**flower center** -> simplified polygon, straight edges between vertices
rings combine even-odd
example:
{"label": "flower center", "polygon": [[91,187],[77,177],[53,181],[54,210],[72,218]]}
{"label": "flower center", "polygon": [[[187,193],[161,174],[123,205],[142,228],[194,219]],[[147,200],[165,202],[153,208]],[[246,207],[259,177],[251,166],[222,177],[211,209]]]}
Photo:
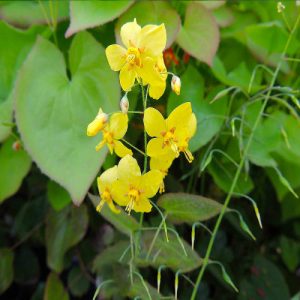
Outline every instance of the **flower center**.
{"label": "flower center", "polygon": [[177,144],[177,139],[174,133],[175,133],[176,128],[174,127],[172,128],[166,132],[162,132],[161,134],[163,138],[163,147],[167,146],[171,147],[171,148],[176,154],[178,157],[179,153],[178,148],[176,142]]}
{"label": "flower center", "polygon": [[127,194],[128,199],[129,197],[129,201],[125,209],[125,211],[127,211],[129,215],[134,206],[138,201],[140,197],[141,192],[137,189],[133,187],[130,187],[129,192]]}
{"label": "flower center", "polygon": [[107,144],[112,144],[110,145],[114,144],[113,133],[109,131],[104,131],[103,138]]}
{"label": "flower center", "polygon": [[132,66],[136,65],[136,66],[140,67],[141,66],[141,62],[140,51],[138,48],[133,47],[129,47],[127,51],[126,58],[126,62],[130,64]]}

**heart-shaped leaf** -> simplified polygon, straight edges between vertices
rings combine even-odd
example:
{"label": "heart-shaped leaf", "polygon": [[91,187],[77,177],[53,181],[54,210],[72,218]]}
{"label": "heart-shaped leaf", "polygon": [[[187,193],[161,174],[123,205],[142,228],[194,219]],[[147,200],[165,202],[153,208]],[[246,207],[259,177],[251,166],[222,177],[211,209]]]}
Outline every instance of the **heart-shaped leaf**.
{"label": "heart-shaped leaf", "polygon": [[191,1],[188,5],[186,10],[185,17],[185,22],[178,35],[177,40],[178,43],[185,51],[199,60],[211,65],[214,56],[217,50],[219,43],[219,29],[215,20],[211,12],[204,6],[198,1]]}
{"label": "heart-shaped leaf", "polygon": [[3,145],[0,150],[0,203],[7,198],[13,195],[19,189],[24,178],[30,169],[31,164],[31,160],[27,153],[22,149],[16,150],[18,151],[13,150],[14,139],[10,137]]}
{"label": "heart-shaped leaf", "polygon": [[91,138],[86,136],[86,126],[95,116],[100,106],[107,112],[115,111],[120,97],[119,85],[116,73],[110,70],[102,47],[89,33],[83,32],[74,37],[69,54],[69,62],[71,79],[68,78],[65,61],[62,53],[50,42],[40,37],[20,70],[14,93],[14,98],[16,105],[16,116],[17,124],[26,148],[34,160],[43,172],[61,185],[70,193],[73,200],[77,205],[81,203],[91,183],[95,177],[106,155],[106,151],[96,152],[95,145],[99,141],[99,137]]}
{"label": "heart-shaped leaf", "polygon": [[83,237],[87,229],[88,225],[88,215],[86,206],[83,205],[79,207],[69,206],[59,212],[52,210],[48,213],[46,228],[46,236],[47,258],[47,262],[50,268],[58,272],[62,271],[64,266],[63,263],[64,255],[69,249],[80,241]]}
{"label": "heart-shaped leaf", "polygon": [[142,26],[149,24],[154,24],[158,25],[164,23],[166,28],[167,34],[167,43],[166,48],[170,47],[176,38],[181,26],[180,18],[177,12],[172,8],[168,2],[164,1],[138,1],[125,13],[118,19],[115,29],[116,38],[118,43],[121,44],[120,33],[120,28],[124,23],[133,21],[135,17],[138,24]]}
{"label": "heart-shaped leaf", "polygon": [[220,213],[222,206],[221,204],[211,199],[200,196],[183,193],[168,193],[160,197],[157,204],[161,207],[165,209],[168,217],[174,221],[179,222],[187,222],[192,223],[198,221],[202,221],[207,220],[215,216]]}
{"label": "heart-shaped leaf", "polygon": [[71,21],[70,25],[65,34],[66,37],[69,37],[75,33],[79,31],[98,26],[113,20],[123,13],[133,2],[133,0],[127,1],[70,1],[70,15]]}
{"label": "heart-shaped leaf", "polygon": [[0,22],[0,33],[1,39],[6,42],[0,43],[0,66],[1,64],[0,73],[0,141],[2,141],[8,136],[11,131],[12,116],[13,108],[11,93],[16,75],[17,71],[28,53],[35,40],[37,33],[41,31],[41,27],[34,27],[25,31],[17,29],[1,21]]}

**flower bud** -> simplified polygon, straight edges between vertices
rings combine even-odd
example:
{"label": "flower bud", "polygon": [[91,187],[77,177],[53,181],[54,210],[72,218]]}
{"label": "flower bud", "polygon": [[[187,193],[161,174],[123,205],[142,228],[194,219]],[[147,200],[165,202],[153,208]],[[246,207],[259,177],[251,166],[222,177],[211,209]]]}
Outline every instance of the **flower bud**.
{"label": "flower bud", "polygon": [[285,8],[285,6],[281,3],[283,2],[278,2],[277,5],[277,9],[278,13],[282,13]]}
{"label": "flower bud", "polygon": [[100,108],[98,113],[95,119],[88,125],[87,130],[87,136],[94,136],[100,131],[104,128],[108,120],[108,116],[105,112],[104,114],[101,108]]}
{"label": "flower bud", "polygon": [[171,87],[174,92],[178,95],[180,95],[181,83],[181,81],[179,77],[175,75],[173,75],[171,82]]}
{"label": "flower bud", "polygon": [[122,113],[127,114],[129,107],[129,102],[127,96],[127,94],[125,94],[120,101],[120,108],[122,112]]}

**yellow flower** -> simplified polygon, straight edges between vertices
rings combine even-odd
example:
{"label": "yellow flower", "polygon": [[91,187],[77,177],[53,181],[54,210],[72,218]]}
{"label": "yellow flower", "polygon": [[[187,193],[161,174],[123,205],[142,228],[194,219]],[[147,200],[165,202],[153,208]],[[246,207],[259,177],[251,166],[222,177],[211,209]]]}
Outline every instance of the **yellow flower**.
{"label": "yellow flower", "polygon": [[100,177],[97,178],[97,183],[100,196],[101,199],[100,202],[96,208],[97,211],[100,212],[104,204],[107,203],[110,209],[115,213],[119,213],[121,211],[117,208],[116,208],[113,202],[112,193],[112,185],[117,179],[118,172],[117,167],[118,166],[115,166],[111,168],[102,173]]}
{"label": "yellow flower", "polygon": [[153,76],[150,74],[157,71],[156,66],[158,57],[160,57],[166,45],[166,32],[164,24],[158,25],[147,25],[142,28],[137,24],[136,19],[133,20],[135,21],[124,24],[121,28],[120,34],[123,43],[126,48],[116,44],[111,45],[106,48],[106,55],[111,69],[115,71],[120,71],[120,82],[121,86],[124,91],[130,91],[136,79],[139,81],[141,80],[150,84],[156,82],[149,82],[149,78],[156,81],[156,80],[160,81],[157,76]]}
{"label": "yellow flower", "polygon": [[87,136],[94,136],[105,127],[107,123],[108,117],[106,113],[103,113],[102,109],[100,108],[97,115],[93,121],[88,125],[87,130]]}
{"label": "yellow flower", "polygon": [[132,151],[125,146],[124,146],[122,142],[118,140],[123,138],[126,133],[128,126],[128,118],[127,114],[123,114],[122,112],[117,112],[119,113],[114,113],[111,117],[108,124],[106,126],[102,131],[103,135],[103,139],[96,147],[96,151],[98,151],[106,144],[109,149],[111,154],[112,154],[114,150],[115,152],[119,157],[123,157],[128,154],[132,155]]}
{"label": "yellow flower", "polygon": [[162,174],[157,170],[152,170],[142,175],[140,169],[136,160],[131,156],[128,155],[121,159],[118,165],[118,180],[114,183],[113,188],[113,198],[115,202],[121,206],[126,206],[125,210],[129,213],[133,210],[137,212],[150,212],[152,208],[149,198],[152,198],[157,192],[159,188],[160,184],[162,180]]}
{"label": "yellow flower", "polygon": [[165,191],[164,179],[167,175],[168,174],[168,170],[172,164],[172,163],[175,158],[174,152],[170,150],[167,154],[162,156],[156,157],[152,157],[150,160],[150,170],[157,170],[161,172],[162,178],[159,189],[159,192],[162,193]]}
{"label": "yellow flower", "polygon": [[144,123],[145,129],[149,136],[155,137],[149,141],[147,147],[147,154],[151,157],[158,157],[167,155],[171,149],[177,158],[180,152],[183,152],[190,163],[194,159],[188,147],[189,140],[194,136],[197,125],[197,121],[195,115],[192,111],[191,104],[190,102],[186,102],[174,109],[166,120],[163,117],[159,111],[151,107],[146,109],[144,115]]}

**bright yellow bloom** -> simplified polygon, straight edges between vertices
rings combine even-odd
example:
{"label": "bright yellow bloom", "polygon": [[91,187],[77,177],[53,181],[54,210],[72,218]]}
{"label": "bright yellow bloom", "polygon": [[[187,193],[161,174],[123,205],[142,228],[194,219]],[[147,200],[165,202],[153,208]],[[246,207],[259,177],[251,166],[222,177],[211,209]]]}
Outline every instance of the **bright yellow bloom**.
{"label": "bright yellow bloom", "polygon": [[166,32],[164,24],[158,25],[147,25],[141,28],[137,23],[135,18],[133,22],[129,22],[123,25],[120,33],[123,44],[126,48],[116,44],[111,45],[106,48],[106,55],[111,69],[115,71],[120,71],[120,82],[121,86],[124,91],[130,91],[136,79],[140,82],[149,84],[158,85],[161,80],[160,76],[156,74],[157,70],[158,59],[161,55],[166,45]]}
{"label": "bright yellow bloom", "polygon": [[116,208],[113,202],[112,193],[112,187],[113,183],[117,180],[118,170],[117,171],[117,166],[115,166],[111,168],[102,173],[100,177],[97,178],[97,183],[100,196],[101,199],[100,202],[96,208],[97,211],[100,212],[104,204],[107,203],[110,209],[115,213],[119,213],[121,211],[117,208]]}
{"label": "bright yellow bloom", "polygon": [[97,115],[93,121],[88,125],[87,130],[87,136],[94,136],[106,126],[108,118],[107,114],[103,112],[101,108],[100,108]]}
{"label": "bright yellow bloom", "polygon": [[118,165],[118,180],[114,183],[113,188],[113,200],[121,206],[126,206],[125,210],[129,213],[133,210],[137,212],[150,212],[152,208],[149,198],[152,198],[157,192],[159,188],[160,184],[162,180],[162,174],[157,170],[152,170],[142,175],[136,159],[128,155],[121,159]]}
{"label": "bright yellow bloom", "polygon": [[170,150],[167,154],[162,156],[156,157],[152,157],[150,160],[150,169],[153,170],[157,170],[161,172],[162,176],[162,180],[160,184],[159,191],[161,193],[163,193],[165,190],[164,179],[167,175],[168,174],[168,170],[172,164],[173,160],[175,159],[175,155],[173,151]]}
{"label": "bright yellow bloom", "polygon": [[149,136],[155,137],[149,141],[147,147],[147,154],[151,157],[160,157],[168,154],[171,149],[177,158],[180,152],[183,152],[190,163],[193,159],[192,154],[188,148],[189,141],[194,135],[196,131],[197,123],[195,115],[192,111],[191,104],[190,102],[186,102],[174,109],[166,120],[163,117],[159,111],[151,107],[146,109],[144,115],[144,123],[145,129]]}
{"label": "bright yellow bloom", "polygon": [[106,126],[102,131],[103,135],[103,139],[96,147],[96,151],[98,151],[106,144],[109,149],[111,154],[114,152],[120,157],[123,157],[128,154],[132,156],[132,151],[129,149],[119,140],[123,138],[126,133],[128,126],[128,115],[121,112],[113,114],[110,119],[108,124]]}

